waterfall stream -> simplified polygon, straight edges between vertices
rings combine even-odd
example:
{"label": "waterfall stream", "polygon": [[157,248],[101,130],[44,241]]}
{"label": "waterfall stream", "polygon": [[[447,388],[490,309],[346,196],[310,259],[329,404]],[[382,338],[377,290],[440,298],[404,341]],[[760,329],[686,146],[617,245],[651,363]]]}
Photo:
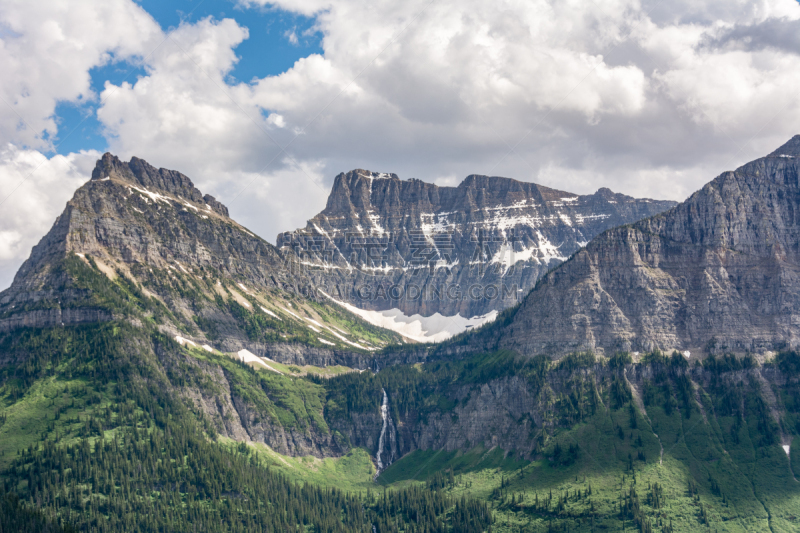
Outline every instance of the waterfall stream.
{"label": "waterfall stream", "polygon": [[[375,476],[376,480],[382,471],[391,464],[395,456],[395,448],[396,448],[394,427],[389,411],[389,400],[385,389],[382,389],[383,396],[380,409],[382,420],[382,429],[379,437],[378,448],[376,456],[377,470]],[[384,462],[384,449],[388,446],[389,447],[385,465]],[[387,431],[389,435],[389,441],[387,444]]]}

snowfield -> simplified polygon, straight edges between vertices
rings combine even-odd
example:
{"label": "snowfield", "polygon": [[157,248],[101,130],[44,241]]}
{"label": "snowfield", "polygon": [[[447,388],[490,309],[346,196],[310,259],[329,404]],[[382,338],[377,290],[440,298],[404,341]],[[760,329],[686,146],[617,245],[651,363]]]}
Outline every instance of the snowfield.
{"label": "snowfield", "polygon": [[469,318],[462,317],[458,314],[454,316],[446,316],[436,313],[429,317],[424,317],[418,314],[408,316],[398,309],[378,311],[363,310],[345,302],[338,301],[320,290],[320,292],[334,302],[373,325],[394,331],[406,337],[419,342],[441,342],[465,331],[493,321],[498,313],[495,309],[486,315]]}

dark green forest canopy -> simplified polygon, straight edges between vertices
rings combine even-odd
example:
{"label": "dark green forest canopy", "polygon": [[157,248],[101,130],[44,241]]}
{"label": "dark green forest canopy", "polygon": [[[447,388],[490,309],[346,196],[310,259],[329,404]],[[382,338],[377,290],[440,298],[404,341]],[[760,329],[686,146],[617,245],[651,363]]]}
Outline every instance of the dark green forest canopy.
{"label": "dark green forest canopy", "polygon": [[[172,339],[123,323],[101,325],[25,332],[3,336],[0,343],[3,355],[21,362],[2,367],[2,398],[6,406],[23,399],[41,379],[65,383],[63,391],[41,415],[45,421],[35,441],[11,455],[2,474],[3,503],[2,530],[20,523],[38,524],[58,532],[59,524],[88,531],[244,531],[284,531],[307,526],[316,531],[368,531],[374,523],[379,531],[395,531],[402,526],[407,531],[483,531],[492,521],[487,506],[471,499],[454,499],[440,491],[414,487],[382,494],[349,494],[338,490],[293,482],[262,463],[244,443],[231,450],[213,443],[214,427],[173,393],[174,385],[162,370],[163,361],[183,351]],[[258,379],[257,372],[241,364],[240,370]]]}

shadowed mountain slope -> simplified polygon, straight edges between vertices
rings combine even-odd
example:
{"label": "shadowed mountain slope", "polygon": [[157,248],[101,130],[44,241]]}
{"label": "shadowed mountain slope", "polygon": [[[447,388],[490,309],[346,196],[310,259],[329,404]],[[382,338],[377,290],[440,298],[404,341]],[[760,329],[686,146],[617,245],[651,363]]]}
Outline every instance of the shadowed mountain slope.
{"label": "shadowed mountain slope", "polygon": [[614,226],[639,220],[670,208],[675,202],[637,199],[602,188],[590,195],[579,195],[509,178],[471,175],[456,187],[442,187],[415,179],[401,180],[396,175],[354,170],[337,176],[325,210],[310,220],[305,228],[278,236],[277,247],[292,250],[301,257],[314,283],[331,295],[364,309],[377,310],[399,309],[406,314],[476,317],[516,304],[543,273],[563,261],[599,233]]}
{"label": "shadowed mountain slope", "polygon": [[528,354],[562,355],[569,352],[585,350],[611,354],[617,351],[679,350],[694,353],[705,351],[762,352],[796,346],[800,340],[800,135],[769,155],[720,175],[680,205],[663,214],[604,232],[560,267],[546,275],[530,293],[505,327],[497,327],[492,334],[500,346]]}

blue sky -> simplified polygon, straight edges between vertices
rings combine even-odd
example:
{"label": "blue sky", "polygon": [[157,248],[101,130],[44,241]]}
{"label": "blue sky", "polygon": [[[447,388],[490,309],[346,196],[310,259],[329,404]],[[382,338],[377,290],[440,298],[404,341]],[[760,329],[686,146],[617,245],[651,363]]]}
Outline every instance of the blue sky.
{"label": "blue sky", "polygon": [[[139,0],[135,3],[143,7],[159,24],[163,30],[168,31],[183,23],[192,23],[210,16],[216,20],[231,18],[249,30],[249,37],[235,49],[239,60],[229,78],[228,82],[245,81],[280,74],[291,68],[298,59],[314,54],[322,54],[321,42],[322,36],[315,28],[315,19],[275,8],[242,8],[228,0]],[[57,105],[55,112],[58,125],[58,134],[54,140],[55,150],[47,154],[66,154],[82,150],[92,150],[105,151],[109,146],[96,115],[97,101],[81,104],[62,102]],[[126,61],[113,61],[102,66],[91,69],[92,88],[98,95],[107,80],[118,86],[121,82],[135,83],[137,77],[145,75],[145,70],[139,66]],[[296,42],[289,42],[292,34],[296,37]]]}

